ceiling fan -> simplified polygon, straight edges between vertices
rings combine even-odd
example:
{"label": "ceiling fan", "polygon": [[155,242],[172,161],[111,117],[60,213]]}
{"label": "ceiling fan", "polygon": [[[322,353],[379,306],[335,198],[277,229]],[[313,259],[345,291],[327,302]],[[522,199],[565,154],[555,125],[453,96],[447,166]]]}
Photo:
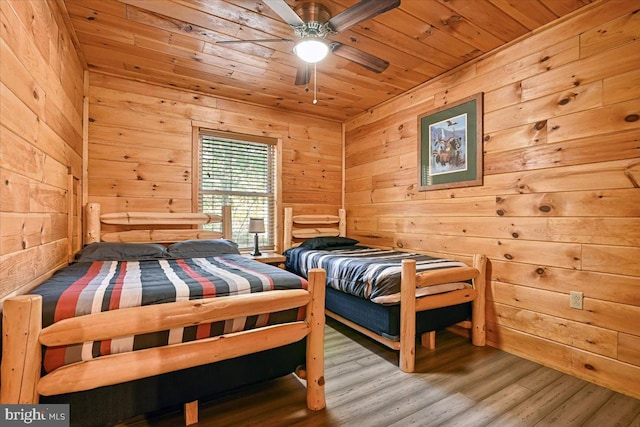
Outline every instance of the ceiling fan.
{"label": "ceiling fan", "polygon": [[329,52],[348,60],[376,73],[381,73],[389,66],[388,62],[354,47],[334,41],[325,41],[326,37],[348,29],[355,25],[398,7],[402,0],[363,0],[332,17],[330,11],[323,5],[313,1],[301,3],[292,9],[284,0],[263,0],[279,17],[293,28],[296,39],[266,39],[218,41],[219,44],[258,42],[295,42],[293,52],[305,62],[297,69],[295,85],[308,85],[310,78],[310,64],[314,64],[324,59]]}

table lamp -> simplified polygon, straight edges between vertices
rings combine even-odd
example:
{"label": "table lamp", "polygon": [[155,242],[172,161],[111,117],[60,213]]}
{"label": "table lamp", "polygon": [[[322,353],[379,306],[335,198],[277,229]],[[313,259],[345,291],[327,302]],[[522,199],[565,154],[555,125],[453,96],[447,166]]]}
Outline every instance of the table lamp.
{"label": "table lamp", "polygon": [[253,256],[260,256],[262,255],[259,249],[259,240],[258,233],[264,233],[265,231],[264,223],[264,219],[260,218],[250,218],[249,227],[249,233],[255,233],[254,242],[254,250],[249,253]]}

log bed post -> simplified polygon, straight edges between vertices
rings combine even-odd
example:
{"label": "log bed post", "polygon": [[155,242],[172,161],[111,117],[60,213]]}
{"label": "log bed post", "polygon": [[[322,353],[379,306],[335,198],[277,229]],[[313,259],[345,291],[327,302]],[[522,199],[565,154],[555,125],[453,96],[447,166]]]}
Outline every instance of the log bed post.
{"label": "log bed post", "polygon": [[346,236],[346,210],[344,209],[339,209],[339,215],[338,213],[339,218],[339,222],[338,226],[339,230],[339,236],[344,237]]}
{"label": "log bed post", "polygon": [[478,346],[485,346],[486,342],[486,329],[485,325],[486,319],[485,311],[486,301],[486,270],[487,258],[485,255],[475,254],[473,260],[473,267],[477,269],[479,272],[478,276],[473,280],[475,290],[477,291],[477,296],[472,302],[472,327],[471,332],[472,344]]}
{"label": "log bed post", "polygon": [[324,384],[325,384],[324,371],[324,340],[325,314],[324,310],[326,286],[325,282],[326,278],[326,274],[324,270],[320,269],[312,269],[309,274],[308,289],[311,294],[311,299],[307,306],[307,321],[310,331],[307,337],[306,348],[306,371],[307,393],[306,391],[307,407],[311,410],[320,410],[326,407]]}
{"label": "log bed post", "polygon": [[232,239],[232,222],[231,218],[232,214],[231,205],[224,205],[222,208],[222,225],[223,229],[222,230],[223,238],[230,240]]}
{"label": "log bed post", "polygon": [[39,395],[36,390],[37,384],[40,378],[41,362],[41,347],[39,341],[39,335],[42,329],[42,297],[38,295],[24,295],[5,300],[3,311],[3,347],[0,392],[0,404],[37,404],[39,400]]}
{"label": "log bed post", "polygon": [[399,368],[404,372],[413,372],[415,368],[415,355],[416,345],[415,341],[416,331],[416,261],[406,259],[402,261],[401,284],[400,311],[400,343]]}
{"label": "log bed post", "polygon": [[101,212],[101,208],[99,203],[88,203],[86,207],[86,237],[85,244],[91,243],[100,242],[101,238],[100,233],[101,227],[100,218]]}
{"label": "log bed post", "polygon": [[284,251],[292,247],[292,239],[293,217],[293,209],[289,207],[284,209],[284,223],[283,246],[283,251]]}

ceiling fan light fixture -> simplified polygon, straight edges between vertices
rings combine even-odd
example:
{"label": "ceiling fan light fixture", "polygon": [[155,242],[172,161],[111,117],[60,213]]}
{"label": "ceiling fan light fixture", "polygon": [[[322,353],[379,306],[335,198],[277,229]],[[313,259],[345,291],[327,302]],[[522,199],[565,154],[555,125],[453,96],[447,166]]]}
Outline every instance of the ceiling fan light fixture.
{"label": "ceiling fan light fixture", "polygon": [[329,46],[324,41],[314,38],[308,39],[303,39],[296,43],[293,49],[294,52],[299,58],[308,63],[317,63],[326,57],[329,52]]}

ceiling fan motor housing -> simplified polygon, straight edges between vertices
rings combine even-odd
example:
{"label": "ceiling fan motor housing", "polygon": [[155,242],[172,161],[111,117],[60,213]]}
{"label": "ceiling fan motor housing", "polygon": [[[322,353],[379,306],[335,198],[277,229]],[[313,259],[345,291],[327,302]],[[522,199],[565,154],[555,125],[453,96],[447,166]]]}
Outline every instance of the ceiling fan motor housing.
{"label": "ceiling fan motor housing", "polygon": [[294,11],[304,22],[304,24],[299,26],[294,27],[295,35],[302,38],[314,37],[317,38],[324,38],[332,32],[327,23],[331,17],[331,13],[326,7],[319,3],[313,2],[304,2],[295,7]]}

